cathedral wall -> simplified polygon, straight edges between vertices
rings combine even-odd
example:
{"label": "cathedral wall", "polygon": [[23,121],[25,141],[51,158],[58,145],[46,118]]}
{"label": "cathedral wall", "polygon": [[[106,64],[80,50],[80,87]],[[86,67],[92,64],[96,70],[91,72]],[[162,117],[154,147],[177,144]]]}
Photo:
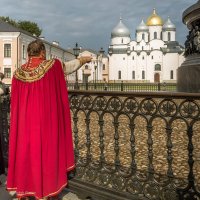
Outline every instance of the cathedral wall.
{"label": "cathedral wall", "polygon": [[163,33],[163,41],[169,41],[168,38],[169,40],[168,35],[169,32],[170,32],[171,36],[170,42],[171,41],[175,41],[176,39],[176,32],[175,31],[165,31]]}
{"label": "cathedral wall", "polygon": [[111,39],[111,45],[120,44],[128,44],[130,41],[130,37],[115,37]]}
{"label": "cathedral wall", "polygon": [[157,34],[157,39],[161,39],[162,26],[149,26],[150,40],[150,41],[154,39],[155,39],[154,34],[155,31]]}

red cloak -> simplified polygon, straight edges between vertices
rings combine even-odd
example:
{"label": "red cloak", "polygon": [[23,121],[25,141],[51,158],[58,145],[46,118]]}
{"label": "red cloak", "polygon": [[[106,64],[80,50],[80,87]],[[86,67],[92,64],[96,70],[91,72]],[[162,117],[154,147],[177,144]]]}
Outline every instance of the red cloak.
{"label": "red cloak", "polygon": [[61,63],[58,59],[51,60],[46,60],[42,62],[35,68],[29,70],[21,68],[17,69],[13,77],[11,95],[11,121],[9,147],[9,159],[7,183],[7,190],[16,190],[17,197],[30,196],[34,196],[38,199],[56,195],[67,185],[67,171],[68,171],[74,168],[74,158],[72,137],[70,113],[67,90]]}

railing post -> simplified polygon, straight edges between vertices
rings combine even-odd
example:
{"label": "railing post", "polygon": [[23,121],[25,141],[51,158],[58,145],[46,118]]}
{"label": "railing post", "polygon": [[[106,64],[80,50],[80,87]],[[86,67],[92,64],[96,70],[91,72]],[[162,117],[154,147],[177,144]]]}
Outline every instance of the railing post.
{"label": "railing post", "polygon": [[86,90],[88,90],[88,82],[86,82]]}
{"label": "railing post", "polygon": [[123,81],[121,81],[121,91],[123,91]]}
{"label": "railing post", "polygon": [[162,90],[161,89],[161,85],[159,81],[158,83],[158,91]]}
{"label": "railing post", "polygon": [[79,90],[78,78],[78,74],[77,69],[75,73],[76,78],[74,88],[75,90]]}

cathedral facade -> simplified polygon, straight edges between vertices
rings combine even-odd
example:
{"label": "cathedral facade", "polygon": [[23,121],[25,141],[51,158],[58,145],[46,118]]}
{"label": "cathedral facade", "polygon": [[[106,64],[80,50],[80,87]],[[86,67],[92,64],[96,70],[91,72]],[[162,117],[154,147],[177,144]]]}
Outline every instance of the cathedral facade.
{"label": "cathedral facade", "polygon": [[121,17],[119,22],[116,27],[112,30],[111,37],[111,43],[108,50],[109,62],[109,81],[121,81],[121,80],[129,82],[176,82],[177,78],[176,76],[177,72],[177,68],[181,65],[184,60],[184,48],[176,40],[176,28],[169,18],[164,22],[161,17],[157,14],[154,8],[152,15],[147,19],[146,23],[142,20],[140,24],[136,30],[136,40],[131,40],[130,32],[126,25],[123,23]]}

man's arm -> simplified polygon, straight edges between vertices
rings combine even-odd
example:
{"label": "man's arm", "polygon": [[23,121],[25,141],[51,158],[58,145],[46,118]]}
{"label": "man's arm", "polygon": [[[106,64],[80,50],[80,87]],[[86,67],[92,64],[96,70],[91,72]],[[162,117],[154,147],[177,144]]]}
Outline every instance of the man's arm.
{"label": "man's arm", "polygon": [[92,58],[87,56],[83,57],[81,57],[77,59],[72,60],[67,62],[64,62],[63,66],[63,70],[66,75],[72,74],[72,73],[76,71],[85,64],[90,62]]}

